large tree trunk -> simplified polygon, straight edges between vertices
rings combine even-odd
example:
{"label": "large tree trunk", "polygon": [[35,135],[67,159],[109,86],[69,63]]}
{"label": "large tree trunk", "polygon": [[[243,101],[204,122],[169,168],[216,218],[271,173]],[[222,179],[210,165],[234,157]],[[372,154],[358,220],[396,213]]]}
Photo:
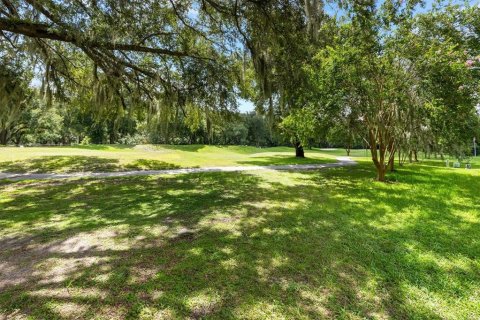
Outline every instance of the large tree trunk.
{"label": "large tree trunk", "polygon": [[2,145],[6,145],[8,142],[8,134],[7,130],[3,129],[1,130],[0,131],[0,144]]}
{"label": "large tree trunk", "polygon": [[[371,148],[372,157],[372,161],[374,162],[377,172],[377,181],[383,182],[386,180],[385,179],[387,168],[384,161],[381,161],[378,159],[377,152],[376,148]],[[374,154],[375,152],[375,156]]]}
{"label": "large tree trunk", "polygon": [[116,139],[115,138],[115,133],[112,129],[112,131],[110,131],[109,136],[109,144],[115,144]]}
{"label": "large tree trunk", "polygon": [[304,152],[303,146],[302,146],[300,142],[296,142],[294,143],[295,149],[296,157],[303,158],[305,157]]}
{"label": "large tree trunk", "polygon": [[384,182],[385,182],[386,172],[386,166],[381,166],[383,167],[377,167],[377,181]]}

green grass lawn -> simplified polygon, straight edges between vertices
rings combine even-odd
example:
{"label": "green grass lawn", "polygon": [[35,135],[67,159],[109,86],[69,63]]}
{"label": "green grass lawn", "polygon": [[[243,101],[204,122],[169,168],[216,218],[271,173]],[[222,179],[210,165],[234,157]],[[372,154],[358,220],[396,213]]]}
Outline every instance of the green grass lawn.
{"label": "green grass lawn", "polygon": [[[294,148],[284,147],[260,148],[245,146],[223,146],[189,145],[182,146],[152,145],[124,146],[118,145],[93,145],[91,146],[54,147],[29,147],[25,148],[11,147],[0,148],[0,171],[11,172],[35,172],[39,173],[52,172],[108,171],[143,170],[157,170],[187,167],[231,166],[240,165],[271,165],[324,163],[335,162],[335,154],[318,150],[307,150],[305,159],[294,158]],[[339,153],[345,155],[344,151]]]}
{"label": "green grass lawn", "polygon": [[[241,173],[212,173],[148,177],[51,181],[0,182],[0,318],[65,319],[168,319],[172,318],[249,319],[479,319],[480,312],[480,170],[448,169],[438,162],[408,165],[389,175],[389,183],[375,183],[372,165],[365,161],[354,167],[299,172],[261,171]],[[197,165],[208,165],[207,160]]]}

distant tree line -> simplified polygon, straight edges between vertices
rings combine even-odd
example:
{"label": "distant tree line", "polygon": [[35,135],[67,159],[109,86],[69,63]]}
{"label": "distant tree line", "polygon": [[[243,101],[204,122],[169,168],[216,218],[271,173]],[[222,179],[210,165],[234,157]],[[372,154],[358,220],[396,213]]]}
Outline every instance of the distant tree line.
{"label": "distant tree line", "polygon": [[168,131],[165,131],[164,124],[156,119],[137,119],[126,116],[103,120],[97,119],[95,113],[78,110],[66,109],[59,105],[54,104],[48,108],[42,101],[32,99],[31,104],[25,108],[10,128],[8,136],[0,142],[4,144],[21,145],[39,145],[104,144],[200,144],[227,145],[248,145],[260,147],[284,145],[289,144],[277,131],[271,129],[265,116],[258,115],[253,112],[244,114],[236,113],[218,123],[212,123],[209,133],[205,123],[201,123],[193,130],[182,119],[169,123]]}
{"label": "distant tree line", "polygon": [[[247,145],[259,147],[267,147],[285,145],[290,145],[288,138],[281,129],[272,127],[267,116],[258,114],[254,111],[246,113],[235,112],[226,117],[219,118],[219,122],[211,124],[212,128],[209,133],[206,128],[206,121],[200,120],[197,126],[192,129],[188,120],[182,117],[169,123],[168,132],[165,132],[165,126],[158,118],[148,119],[144,117],[137,118],[126,115],[121,117],[105,118],[99,118],[94,111],[71,107],[67,108],[58,103],[53,103],[50,107],[31,89],[28,102],[13,120],[12,124],[2,132],[8,131],[8,135],[3,136],[2,144],[19,145],[61,145],[84,144],[202,144],[225,145]],[[345,148],[348,153],[351,148],[364,148],[365,144],[355,137],[349,140],[341,126],[335,126],[322,138],[310,140],[310,146],[333,147]]]}

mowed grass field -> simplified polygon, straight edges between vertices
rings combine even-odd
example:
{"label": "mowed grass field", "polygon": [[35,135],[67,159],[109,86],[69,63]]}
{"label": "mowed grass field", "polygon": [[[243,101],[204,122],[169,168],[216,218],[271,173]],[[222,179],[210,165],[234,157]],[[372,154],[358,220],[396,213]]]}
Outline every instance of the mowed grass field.
{"label": "mowed grass field", "polygon": [[[404,166],[388,175],[389,183],[375,183],[373,165],[364,158],[364,151],[353,152],[359,166],[306,171],[262,171],[121,178],[0,182],[0,319],[255,319],[480,319],[480,170],[445,168],[443,162],[431,160]],[[344,154],[343,150],[321,150],[321,159]]]}
{"label": "mowed grass field", "polygon": [[[335,155],[318,149],[306,150],[306,159],[295,158],[294,148],[286,147],[260,148],[245,146],[217,146],[195,145],[176,146],[162,145],[143,145],[133,146],[111,145],[92,145],[90,146],[55,147],[0,147],[0,171],[11,172],[35,172],[39,173],[54,172],[109,171],[142,170],[156,170],[180,168],[223,166],[266,165],[305,164],[335,162]],[[339,152],[345,156],[345,151]]]}

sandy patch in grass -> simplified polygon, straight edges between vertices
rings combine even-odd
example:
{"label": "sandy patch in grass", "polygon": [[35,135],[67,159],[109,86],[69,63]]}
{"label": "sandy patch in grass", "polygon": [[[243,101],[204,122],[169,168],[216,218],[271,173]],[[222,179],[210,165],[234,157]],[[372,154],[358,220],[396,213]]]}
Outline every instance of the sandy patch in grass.
{"label": "sandy patch in grass", "polygon": [[57,302],[52,305],[53,312],[54,311],[63,318],[72,319],[79,319],[84,315],[88,308],[85,306],[77,303],[69,302]]}
{"label": "sandy patch in grass", "polygon": [[99,231],[79,233],[61,240],[45,241],[44,237],[18,236],[8,238],[1,240],[2,253],[0,253],[0,290],[8,286],[16,285],[30,281],[41,284],[58,283],[74,275],[81,270],[97,265],[108,263],[110,251],[117,251],[126,250],[130,247],[127,240],[120,241],[116,239],[121,235],[121,232],[109,229],[103,229]]}

